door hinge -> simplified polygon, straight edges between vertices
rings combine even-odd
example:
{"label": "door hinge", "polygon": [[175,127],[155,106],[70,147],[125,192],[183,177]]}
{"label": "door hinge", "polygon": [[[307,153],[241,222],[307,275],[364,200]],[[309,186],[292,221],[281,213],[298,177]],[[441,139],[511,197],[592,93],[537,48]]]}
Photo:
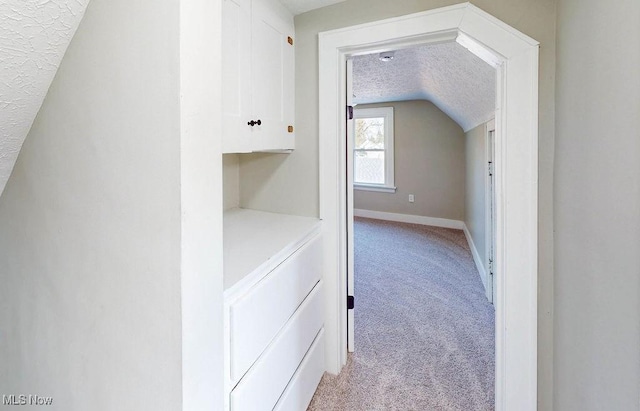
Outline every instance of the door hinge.
{"label": "door hinge", "polygon": [[493,164],[493,162],[489,161],[488,164],[488,168],[489,176],[493,176],[494,169]]}
{"label": "door hinge", "polygon": [[488,262],[488,267],[489,275],[493,275],[494,274],[493,271],[493,260],[490,259]]}
{"label": "door hinge", "polygon": [[348,105],[347,108],[347,120],[352,120],[353,118],[353,113],[354,107],[350,105]]}
{"label": "door hinge", "polygon": [[347,309],[354,309],[354,304],[355,304],[354,300],[354,296],[347,296]]}

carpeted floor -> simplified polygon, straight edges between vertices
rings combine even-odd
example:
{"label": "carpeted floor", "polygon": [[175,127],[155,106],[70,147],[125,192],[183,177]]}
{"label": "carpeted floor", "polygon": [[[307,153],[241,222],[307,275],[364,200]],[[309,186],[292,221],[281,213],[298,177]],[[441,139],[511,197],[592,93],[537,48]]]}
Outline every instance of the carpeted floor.
{"label": "carpeted floor", "polygon": [[355,228],[356,352],[349,355],[348,362],[339,376],[325,374],[308,409],[312,411],[435,410],[494,410],[494,308],[488,302],[463,232],[458,230],[357,218]]}

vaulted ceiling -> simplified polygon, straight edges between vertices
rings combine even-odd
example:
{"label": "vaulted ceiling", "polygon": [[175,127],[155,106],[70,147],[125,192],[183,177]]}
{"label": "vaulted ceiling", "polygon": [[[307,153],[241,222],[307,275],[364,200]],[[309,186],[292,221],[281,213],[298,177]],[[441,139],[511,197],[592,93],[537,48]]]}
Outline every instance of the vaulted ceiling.
{"label": "vaulted ceiling", "polygon": [[44,99],[64,54],[83,16],[89,0],[1,0],[0,5],[0,78],[0,195],[4,189],[24,141]]}
{"label": "vaulted ceiling", "polygon": [[398,50],[394,52],[393,60],[381,61],[379,54],[374,54],[355,57],[353,64],[353,84],[354,102],[360,104],[412,100],[418,99],[430,101],[467,131],[489,120],[494,115],[496,95],[496,72],[494,68],[456,42],[448,42]]}

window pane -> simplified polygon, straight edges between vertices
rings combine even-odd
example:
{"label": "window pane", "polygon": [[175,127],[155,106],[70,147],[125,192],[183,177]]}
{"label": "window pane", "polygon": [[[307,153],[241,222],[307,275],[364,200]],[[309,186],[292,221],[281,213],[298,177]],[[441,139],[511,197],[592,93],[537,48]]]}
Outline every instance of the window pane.
{"label": "window pane", "polygon": [[356,119],[355,146],[356,149],[384,149],[384,117],[378,118],[366,118]]}
{"label": "window pane", "polygon": [[384,152],[378,152],[358,151],[354,153],[354,182],[358,183],[377,184],[385,184]]}

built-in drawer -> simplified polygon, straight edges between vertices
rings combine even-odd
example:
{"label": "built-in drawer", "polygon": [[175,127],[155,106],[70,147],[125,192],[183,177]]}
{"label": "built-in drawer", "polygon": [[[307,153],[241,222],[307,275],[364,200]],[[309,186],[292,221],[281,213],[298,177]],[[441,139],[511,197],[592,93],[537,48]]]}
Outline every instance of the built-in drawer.
{"label": "built-in drawer", "polygon": [[323,375],[325,367],[324,356],[324,328],[322,328],[289,384],[273,411],[297,411],[306,410],[314,394]]}
{"label": "built-in drawer", "polygon": [[293,314],[305,298],[321,278],[322,257],[321,252],[321,242],[319,237],[315,237],[294,253],[280,265],[267,275],[243,296],[230,304],[229,316],[230,338],[230,364],[231,380],[235,382],[241,378],[256,360]]}
{"label": "built-in drawer", "polygon": [[231,411],[271,411],[274,407],[285,390],[323,325],[323,307],[322,282],[319,282],[291,319],[242,379],[231,393],[230,397]]}

